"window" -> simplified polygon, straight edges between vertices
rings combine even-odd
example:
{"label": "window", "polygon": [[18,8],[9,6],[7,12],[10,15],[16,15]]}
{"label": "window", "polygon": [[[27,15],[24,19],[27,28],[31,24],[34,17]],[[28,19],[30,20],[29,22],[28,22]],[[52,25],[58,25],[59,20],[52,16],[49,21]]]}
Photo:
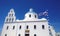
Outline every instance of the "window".
{"label": "window", "polygon": [[7,31],[9,27],[10,26],[7,26]]}
{"label": "window", "polygon": [[4,35],[7,36],[7,34]]}
{"label": "window", "polygon": [[49,31],[51,31],[50,28]]}
{"label": "window", "polygon": [[15,28],[15,26],[13,26],[13,31]]}
{"label": "window", "polygon": [[36,34],[33,35],[36,36]]}
{"label": "window", "polygon": [[10,23],[11,19],[11,17],[9,20]]}
{"label": "window", "polygon": [[12,15],[13,17],[13,14]]}
{"label": "window", "polygon": [[21,25],[20,24],[19,29],[21,29]]}
{"label": "window", "polygon": [[8,23],[8,18],[6,20]]}
{"label": "window", "polygon": [[28,29],[28,24],[26,28]]}
{"label": "window", "polygon": [[35,17],[36,19],[36,14]]}
{"label": "window", "polygon": [[11,15],[12,14],[9,14],[9,18]]}
{"label": "window", "polygon": [[25,36],[29,36],[29,34],[25,34]]}
{"label": "window", "polygon": [[34,29],[36,29],[36,25],[34,25]]}
{"label": "window", "polygon": [[49,34],[52,36],[53,36],[51,32]]}
{"label": "window", "polygon": [[44,25],[42,25],[42,29],[45,29]]}
{"label": "window", "polygon": [[17,35],[20,36],[20,34]]}
{"label": "window", "polygon": [[12,18],[12,23],[14,19],[15,18]]}
{"label": "window", "polygon": [[31,14],[28,16],[31,17]]}
{"label": "window", "polygon": [[60,36],[59,34],[58,36]]}
{"label": "window", "polygon": [[13,12],[13,10],[10,11]]}

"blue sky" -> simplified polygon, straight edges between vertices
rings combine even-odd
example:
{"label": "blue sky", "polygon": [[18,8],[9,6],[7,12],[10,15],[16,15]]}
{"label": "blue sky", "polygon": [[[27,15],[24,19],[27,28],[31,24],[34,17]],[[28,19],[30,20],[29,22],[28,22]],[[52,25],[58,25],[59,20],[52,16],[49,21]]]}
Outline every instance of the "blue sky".
{"label": "blue sky", "polygon": [[[0,30],[1,32],[4,22],[5,18],[7,15],[10,9],[13,8],[15,11],[17,19],[24,19],[24,14],[31,8],[33,8],[36,13],[39,14],[39,13],[44,11],[47,10],[48,10],[49,20],[50,25],[54,26],[54,27],[56,31],[56,32],[60,32],[60,0],[0,0]],[[21,15],[22,15],[22,16],[21,17]],[[39,17],[40,19],[40,16]]]}

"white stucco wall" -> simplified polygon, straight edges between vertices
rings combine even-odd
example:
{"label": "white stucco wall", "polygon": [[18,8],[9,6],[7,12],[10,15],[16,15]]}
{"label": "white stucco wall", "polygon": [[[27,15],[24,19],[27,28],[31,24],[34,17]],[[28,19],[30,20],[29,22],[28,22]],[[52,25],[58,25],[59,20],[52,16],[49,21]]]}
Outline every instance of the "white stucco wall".
{"label": "white stucco wall", "polygon": [[[29,27],[30,28],[28,28],[30,36],[34,36],[35,33],[37,36],[49,36],[48,23],[49,22],[23,22],[21,23],[8,23],[4,24],[2,32],[2,35],[0,36],[5,36],[6,33],[7,35],[8,36],[18,36],[18,34],[21,34],[21,36],[25,36],[25,32],[27,24]],[[46,26],[45,27],[45,29],[42,29],[42,25]],[[36,29],[34,29],[34,25],[36,25]],[[8,30],[6,30],[7,26],[9,26]],[[15,26],[15,29],[13,31],[13,26]],[[19,29],[19,27],[21,24],[21,29]]]}

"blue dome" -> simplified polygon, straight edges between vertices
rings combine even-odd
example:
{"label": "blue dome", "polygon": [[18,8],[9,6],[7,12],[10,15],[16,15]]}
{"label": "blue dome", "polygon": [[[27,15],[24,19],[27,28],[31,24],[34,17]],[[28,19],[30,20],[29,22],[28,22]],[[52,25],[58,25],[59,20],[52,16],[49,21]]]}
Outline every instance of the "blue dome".
{"label": "blue dome", "polygon": [[25,18],[31,19],[36,18],[34,19],[38,18],[38,17],[37,13],[34,12],[32,8],[25,14]]}

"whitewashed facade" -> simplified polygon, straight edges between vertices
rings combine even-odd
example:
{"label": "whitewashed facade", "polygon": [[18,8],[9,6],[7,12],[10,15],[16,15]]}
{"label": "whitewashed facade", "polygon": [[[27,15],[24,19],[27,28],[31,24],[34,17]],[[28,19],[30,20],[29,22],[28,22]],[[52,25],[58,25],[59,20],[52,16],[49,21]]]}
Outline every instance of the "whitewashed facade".
{"label": "whitewashed facade", "polygon": [[52,33],[52,36],[55,36],[55,31],[53,29],[48,23],[47,19],[44,18],[38,19],[38,17],[37,13],[34,12],[33,9],[31,9],[25,14],[25,18],[22,20],[17,20],[15,14],[14,9],[11,9],[9,13],[8,12],[8,16],[6,16],[5,20],[2,31],[1,36],[51,36]]}
{"label": "whitewashed facade", "polygon": [[60,36],[60,32],[58,32],[57,31],[56,36]]}

